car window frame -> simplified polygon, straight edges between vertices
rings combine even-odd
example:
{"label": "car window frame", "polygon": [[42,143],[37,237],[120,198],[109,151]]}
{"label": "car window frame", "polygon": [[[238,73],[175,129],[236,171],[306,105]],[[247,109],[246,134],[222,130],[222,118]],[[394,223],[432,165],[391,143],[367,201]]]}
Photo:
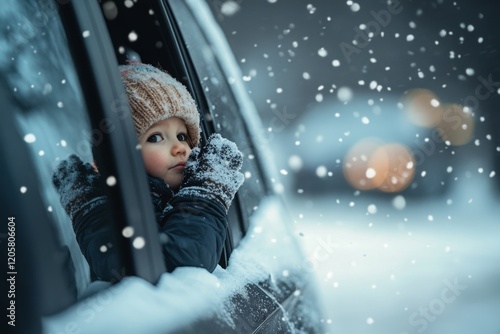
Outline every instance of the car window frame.
{"label": "car window frame", "polygon": [[[166,269],[161,250],[159,237],[155,222],[155,218],[150,198],[145,169],[139,152],[136,148],[137,141],[131,118],[130,110],[123,85],[118,74],[118,66],[101,10],[96,0],[95,1],[71,2],[59,6],[59,14],[68,38],[68,45],[73,58],[76,59],[78,76],[88,107],[92,128],[99,129],[104,121],[113,126],[113,130],[102,131],[102,143],[95,148],[94,154],[101,173],[105,175],[115,175],[118,181],[116,186],[110,188],[110,199],[113,211],[117,218],[113,230],[119,243],[119,252],[124,268],[121,277],[132,275],[140,277],[155,284]],[[132,240],[123,237],[120,232],[127,226],[133,227],[136,236],[142,236],[147,241],[142,249],[135,248],[132,244]]]}

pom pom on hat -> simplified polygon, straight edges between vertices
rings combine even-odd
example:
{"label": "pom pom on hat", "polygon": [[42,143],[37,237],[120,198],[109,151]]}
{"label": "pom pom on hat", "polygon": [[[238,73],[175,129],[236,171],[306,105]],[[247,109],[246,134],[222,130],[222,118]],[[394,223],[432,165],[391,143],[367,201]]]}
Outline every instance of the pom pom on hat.
{"label": "pom pom on hat", "polygon": [[128,64],[119,66],[121,78],[124,84],[125,88],[132,111],[132,115],[138,139],[156,122],[173,117],[177,117],[181,119],[185,122],[189,136],[194,147],[198,146],[200,139],[200,116],[195,102],[184,85],[179,82],[167,73],[153,66],[136,62],[131,62]]}

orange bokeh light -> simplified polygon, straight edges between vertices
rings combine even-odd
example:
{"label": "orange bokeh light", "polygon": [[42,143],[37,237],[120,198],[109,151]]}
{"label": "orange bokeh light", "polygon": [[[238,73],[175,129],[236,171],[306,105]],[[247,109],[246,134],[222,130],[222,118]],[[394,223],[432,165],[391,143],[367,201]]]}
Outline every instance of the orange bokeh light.
{"label": "orange bokeh light", "polygon": [[415,172],[415,161],[413,155],[409,149],[403,145],[398,143],[394,143],[384,144],[381,140],[374,138],[368,138],[360,141],[351,148],[344,159],[343,170],[346,179],[355,189],[364,190],[378,189],[384,192],[398,192],[404,190],[412,182]]}
{"label": "orange bokeh light", "polygon": [[410,185],[413,179],[415,172],[415,161],[413,155],[409,149],[403,145],[398,143],[390,143],[379,147],[373,154],[370,160],[370,165],[377,166],[383,166],[386,168],[385,173],[385,177],[382,183],[378,187],[379,190],[386,192],[400,192]]}
{"label": "orange bokeh light", "polygon": [[402,101],[404,109],[412,123],[416,125],[431,128],[436,126],[441,122],[443,110],[437,96],[431,91],[427,89],[420,89],[414,89],[407,92]]}
{"label": "orange bokeh light", "polygon": [[373,167],[369,166],[369,161],[372,155],[383,143],[380,139],[374,138],[367,138],[356,143],[348,152],[344,160],[343,169],[344,175],[347,181],[354,187],[361,190],[368,190],[376,188],[382,183],[385,176],[382,174],[387,170],[383,167],[377,166]]}
{"label": "orange bokeh light", "polygon": [[457,104],[449,104],[444,107],[444,111],[442,121],[437,127],[440,135],[443,140],[449,142],[450,145],[459,146],[468,143],[472,138],[474,130],[474,121],[471,113],[461,105]]}

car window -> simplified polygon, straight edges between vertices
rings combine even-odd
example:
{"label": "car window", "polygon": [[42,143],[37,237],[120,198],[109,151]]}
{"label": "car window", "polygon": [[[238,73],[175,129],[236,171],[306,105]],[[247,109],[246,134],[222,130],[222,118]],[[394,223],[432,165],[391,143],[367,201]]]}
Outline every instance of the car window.
{"label": "car window", "polygon": [[[8,90],[10,96],[13,100],[12,107],[8,112],[14,115],[19,132],[31,154],[36,170],[34,170],[39,188],[43,189],[41,199],[50,216],[61,243],[67,246],[70,251],[72,260],[67,266],[74,266],[76,288],[81,292],[90,281],[88,266],[79,249],[69,218],[61,205],[58,195],[52,183],[52,174],[57,165],[70,154],[78,154],[85,162],[92,162],[92,150],[90,144],[93,135],[73,62],[67,48],[66,36],[56,13],[56,5],[49,2],[25,1],[27,2],[12,2],[4,7],[1,12],[2,32],[1,41],[11,48],[2,48],[0,66],[3,88]],[[19,189],[21,192],[31,190],[27,187]]]}
{"label": "car window", "polygon": [[[6,28],[2,37],[4,42],[11,47],[2,49],[2,83],[13,101],[10,112],[15,116],[16,126],[32,156],[39,189],[43,189],[41,198],[47,210],[60,243],[68,250],[70,257],[66,265],[74,277],[74,284],[79,296],[83,296],[91,280],[98,278],[91,272],[76,240],[71,220],[66,210],[71,203],[81,199],[75,191],[61,187],[64,192],[59,193],[53,183],[53,175],[63,160],[67,160],[70,155],[77,155],[84,163],[95,166],[95,149],[99,147],[100,153],[106,155],[110,147],[105,144],[105,137],[110,131],[108,118],[95,116],[96,111],[88,107],[80,75],[69,49],[68,37],[59,16],[57,3],[32,1],[14,5],[3,11],[2,22],[6,22]],[[131,266],[122,262],[123,247],[117,241],[116,236],[119,232],[114,230],[117,212],[111,212],[106,222],[106,242],[99,246],[99,251],[115,257],[119,267],[112,274],[112,281],[121,279]],[[111,190],[115,177],[105,179],[110,188],[105,188],[104,193],[114,204],[116,196]],[[87,31],[83,31],[81,37],[86,38]],[[94,121],[88,116],[94,114]],[[28,185],[20,191],[27,191]],[[66,179],[66,175],[61,175],[62,179]]]}

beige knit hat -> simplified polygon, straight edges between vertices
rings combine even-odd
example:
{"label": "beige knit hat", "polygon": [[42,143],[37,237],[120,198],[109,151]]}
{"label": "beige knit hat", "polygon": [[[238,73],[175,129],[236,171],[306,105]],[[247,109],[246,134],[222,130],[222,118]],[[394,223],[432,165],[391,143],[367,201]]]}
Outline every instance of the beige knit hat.
{"label": "beige knit hat", "polygon": [[131,62],[128,64],[119,66],[120,74],[125,87],[132,113],[133,120],[135,124],[136,131],[138,139],[156,122],[172,117],[177,117],[181,119],[185,122],[189,136],[194,147],[198,146],[200,139],[200,117],[195,102],[186,88],[167,73],[153,66],[136,62]]}

